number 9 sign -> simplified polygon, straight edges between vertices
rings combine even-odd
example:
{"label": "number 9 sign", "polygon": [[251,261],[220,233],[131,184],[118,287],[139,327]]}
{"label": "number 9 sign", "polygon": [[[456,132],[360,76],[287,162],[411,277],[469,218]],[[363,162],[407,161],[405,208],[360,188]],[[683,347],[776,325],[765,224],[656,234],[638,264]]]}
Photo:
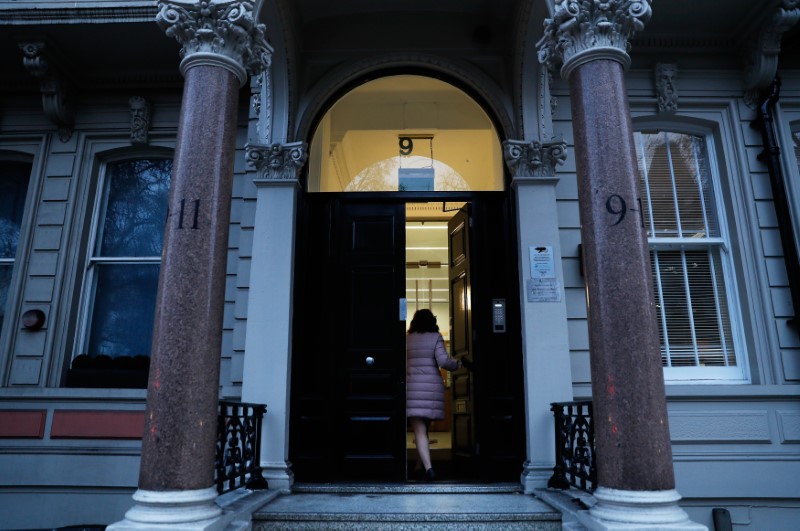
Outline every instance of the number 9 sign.
{"label": "number 9 sign", "polygon": [[413,150],[413,140],[409,137],[399,137],[399,152],[401,156],[407,156],[411,154]]}

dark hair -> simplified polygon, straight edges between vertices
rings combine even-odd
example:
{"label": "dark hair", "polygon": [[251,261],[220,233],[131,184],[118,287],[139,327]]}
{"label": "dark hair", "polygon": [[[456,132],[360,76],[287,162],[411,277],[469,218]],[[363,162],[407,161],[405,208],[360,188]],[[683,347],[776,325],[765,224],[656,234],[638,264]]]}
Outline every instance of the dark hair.
{"label": "dark hair", "polygon": [[439,328],[437,324],[437,320],[434,314],[428,309],[422,309],[417,311],[416,311],[409,327],[408,333],[415,333],[438,332]]}

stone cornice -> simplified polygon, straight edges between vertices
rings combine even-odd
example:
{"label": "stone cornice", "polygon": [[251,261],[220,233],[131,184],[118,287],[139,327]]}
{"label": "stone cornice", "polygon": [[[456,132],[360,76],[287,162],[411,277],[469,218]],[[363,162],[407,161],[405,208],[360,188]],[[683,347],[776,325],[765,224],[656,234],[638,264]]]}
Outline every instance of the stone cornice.
{"label": "stone cornice", "polygon": [[552,70],[560,68],[562,77],[567,79],[572,70],[588,61],[599,59],[610,59],[620,62],[625,69],[630,66],[629,43],[635,32],[642,30],[651,17],[651,0],[555,0],[554,17],[545,21],[544,35],[538,44],[539,50],[539,61]]}
{"label": "stone cornice", "polygon": [[504,159],[511,174],[514,179],[521,178],[554,176],[557,165],[563,165],[567,157],[567,150],[566,143],[560,139],[554,139],[543,143],[537,140],[530,141],[510,140],[504,140],[503,145]]}
{"label": "stone cornice", "polygon": [[0,11],[4,24],[13,25],[52,24],[87,24],[146,22],[151,22],[157,12],[155,4],[152,0],[144,0],[136,2],[111,2],[107,1],[103,2],[15,2],[11,4],[0,3]]}
{"label": "stone cornice", "polygon": [[158,1],[159,12],[155,20],[168,36],[174,37],[181,45],[181,72],[185,74],[187,69],[200,64],[220,66],[229,70],[237,76],[242,86],[247,82],[248,74],[257,75],[269,66],[272,50],[265,38],[265,25],[256,23],[253,17],[253,2],[246,0],[204,0],[200,1],[184,0]]}
{"label": "stone cornice", "polygon": [[249,144],[245,146],[245,157],[248,165],[257,169],[259,179],[278,180],[298,180],[300,173],[306,162],[308,155],[307,144],[303,142],[294,142],[284,144],[276,143],[271,145]]}

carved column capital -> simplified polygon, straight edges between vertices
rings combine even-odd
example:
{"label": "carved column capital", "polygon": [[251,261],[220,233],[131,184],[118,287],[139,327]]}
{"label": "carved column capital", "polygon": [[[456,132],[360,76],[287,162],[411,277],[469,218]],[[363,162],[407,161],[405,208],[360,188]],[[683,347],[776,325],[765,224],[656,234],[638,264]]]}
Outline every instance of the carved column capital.
{"label": "carved column capital", "polygon": [[626,70],[630,64],[629,50],[630,40],[636,31],[641,31],[652,15],[651,0],[555,0],[555,11],[552,19],[546,19],[543,38],[537,43],[539,50],[539,61],[551,69],[561,68],[561,76],[566,79],[574,68],[586,62],[597,59],[610,59],[620,62]]}
{"label": "carved column capital", "polygon": [[248,165],[255,167],[258,173],[258,178],[274,180],[297,180],[308,156],[307,145],[304,141],[283,144],[277,143],[270,145],[246,144],[246,160]]}
{"label": "carved column capital", "polygon": [[768,87],[772,82],[776,73],[783,34],[800,21],[800,0],[782,0],[779,6],[775,7],[772,13],[751,40],[746,50],[744,59],[745,69],[744,87],[746,91],[756,91]]}
{"label": "carved column capital", "polygon": [[186,69],[199,64],[210,64],[223,67],[234,73],[242,86],[247,80],[248,74],[253,75],[259,74],[270,65],[272,49],[265,39],[265,26],[256,22],[253,17],[253,2],[246,0],[173,0],[167,1],[159,0],[158,5],[159,11],[156,17],[156,22],[168,36],[174,37],[182,46],[180,71],[185,75]]}
{"label": "carved column capital", "polygon": [[555,139],[544,143],[534,140],[529,142],[517,140],[507,140],[503,142],[504,159],[514,179],[529,177],[542,177],[555,175],[556,166],[563,165],[567,157],[567,150],[566,143],[560,139]]}

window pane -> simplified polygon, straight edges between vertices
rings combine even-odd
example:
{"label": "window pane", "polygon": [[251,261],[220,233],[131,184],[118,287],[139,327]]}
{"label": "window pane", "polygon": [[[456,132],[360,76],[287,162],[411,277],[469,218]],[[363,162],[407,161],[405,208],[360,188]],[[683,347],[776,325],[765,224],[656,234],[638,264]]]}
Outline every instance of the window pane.
{"label": "window pane", "polygon": [[14,263],[18,246],[31,168],[31,163],[20,161],[2,160],[0,164],[0,260],[3,260],[0,264],[0,333],[2,332]]}
{"label": "window pane", "polygon": [[658,315],[663,364],[670,367],[703,366],[735,366],[736,362],[719,249],[712,248],[700,250],[658,250],[651,252],[655,297]]}
{"label": "window pane", "polygon": [[[504,190],[502,149],[497,132],[489,116],[471,97],[456,87],[437,79],[412,75],[396,75],[371,80],[345,94],[325,113],[316,129],[310,146],[308,192],[322,192],[429,191],[451,191]],[[433,180],[424,182],[403,180],[409,170],[428,168]]]}
{"label": "window pane", "polygon": [[0,264],[0,332],[2,332],[6,306],[8,298],[8,294],[13,268],[11,265]]}
{"label": "window pane", "polygon": [[108,165],[106,179],[107,194],[102,231],[99,240],[98,256],[113,256],[159,256],[161,252],[172,161],[167,159],[139,159],[115,163]]}
{"label": "window pane", "polygon": [[0,161],[0,258],[14,258],[17,250],[31,167],[28,162],[8,161]]}
{"label": "window pane", "polygon": [[637,154],[640,177],[640,192],[644,208],[645,222],[649,237],[682,237],[691,238],[719,236],[719,229],[714,208],[714,199],[711,184],[711,173],[704,138],[696,136],[674,133],[662,132],[657,134],[636,133]]}
{"label": "window pane", "polygon": [[800,171],[800,123],[794,127],[794,129],[792,133],[792,137],[794,145],[794,153],[797,161],[798,171]]}
{"label": "window pane", "polygon": [[96,291],[92,315],[88,352],[89,356],[106,355],[112,357],[146,355],[150,355],[158,280],[160,266],[156,264],[101,264],[96,266]]}

